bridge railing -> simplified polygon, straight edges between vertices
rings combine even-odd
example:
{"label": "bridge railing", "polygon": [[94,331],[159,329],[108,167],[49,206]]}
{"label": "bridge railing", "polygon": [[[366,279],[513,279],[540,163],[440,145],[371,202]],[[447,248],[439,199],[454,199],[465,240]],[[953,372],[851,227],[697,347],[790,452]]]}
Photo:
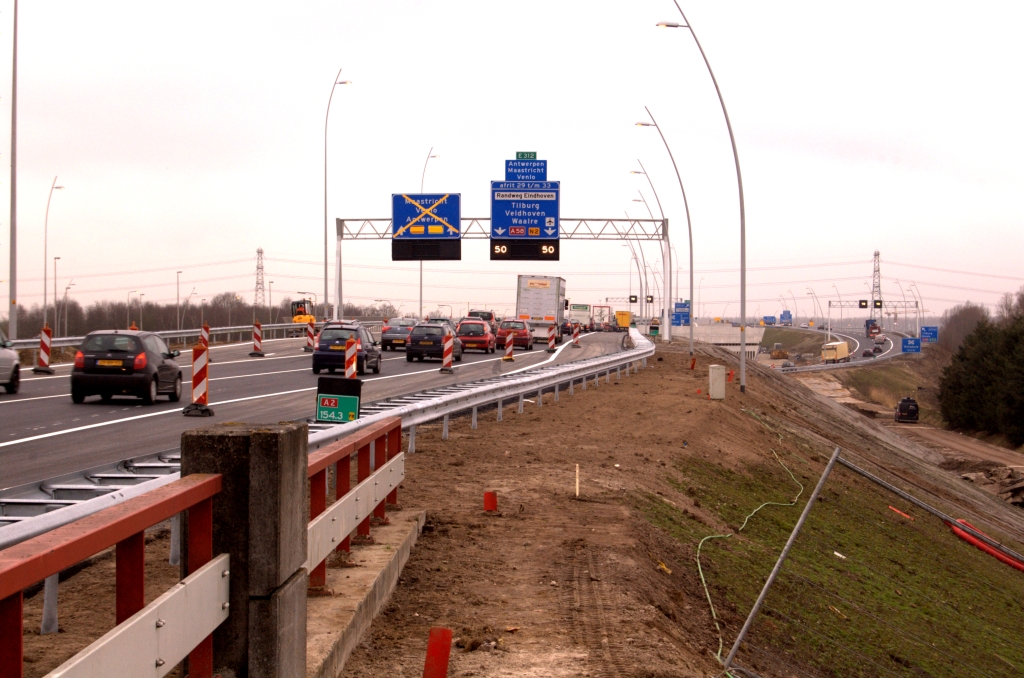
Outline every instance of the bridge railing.
{"label": "bridge railing", "polygon": [[[66,677],[109,675],[127,676],[167,674],[187,656],[192,677],[212,678],[213,666],[212,632],[228,617],[229,555],[213,555],[212,499],[222,488],[221,474],[194,474],[62,527],[0,551],[0,678],[20,678],[23,674],[23,590],[114,545],[116,557],[116,627],[48,675]],[[188,517],[188,577],[146,606],[144,594],[145,530],[186,510]]]}

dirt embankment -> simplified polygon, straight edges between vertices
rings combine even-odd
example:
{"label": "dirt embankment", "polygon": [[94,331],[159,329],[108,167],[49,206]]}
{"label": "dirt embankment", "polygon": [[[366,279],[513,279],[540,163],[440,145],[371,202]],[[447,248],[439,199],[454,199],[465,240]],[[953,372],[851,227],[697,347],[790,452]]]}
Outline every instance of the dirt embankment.
{"label": "dirt embankment", "polygon": [[[896,436],[891,432],[771,371],[752,365],[747,394],[731,383],[724,403],[707,400],[708,365],[734,359],[722,353],[700,353],[696,370],[688,371],[689,356],[669,346],[642,373],[570,396],[563,389],[558,404],[546,393],[542,409],[530,401],[521,415],[506,407],[504,423],[494,422],[494,412],[481,413],[479,430],[471,430],[468,419],[453,420],[450,441],[441,441],[439,426],[420,427],[399,501],[406,506],[428,509],[428,529],[413,554],[390,604],[348,663],[344,676],[420,676],[429,627],[452,627],[457,641],[449,676],[709,676],[721,671],[715,657],[720,641],[694,561],[697,544],[690,534],[734,533],[749,503],[769,500],[761,494],[779,492],[778,501],[792,500],[792,483],[773,458],[777,453],[804,486],[813,486],[835,444],[857,457],[882,462],[923,490],[961,505],[958,514],[1019,538],[1024,535],[1024,517],[936,466],[943,458]],[[757,589],[734,590],[721,577],[711,588],[727,643],[734,636]],[[485,515],[481,509],[484,490],[498,491],[500,515]],[[753,485],[742,479],[758,479],[762,468],[770,485]],[[574,497],[575,469],[580,468],[580,499]],[[748,567],[751,587],[763,575]],[[791,521],[776,534],[784,540]]]}

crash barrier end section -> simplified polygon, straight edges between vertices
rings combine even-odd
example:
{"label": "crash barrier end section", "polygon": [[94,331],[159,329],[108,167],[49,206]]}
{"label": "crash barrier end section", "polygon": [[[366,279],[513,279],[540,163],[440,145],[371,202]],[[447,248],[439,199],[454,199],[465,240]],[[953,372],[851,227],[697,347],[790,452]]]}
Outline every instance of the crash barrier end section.
{"label": "crash barrier end section", "polygon": [[[144,560],[138,556],[146,529],[183,511],[188,511],[191,549],[197,556],[188,564],[192,571],[183,574],[195,574],[212,559],[212,500],[222,489],[222,477],[217,474],[195,474],[10,547],[0,553],[0,678],[22,676],[23,589],[90,557],[111,546],[116,546],[116,596],[117,628],[66,663],[84,666],[114,666],[119,659],[119,646],[109,644],[110,638],[129,633],[132,629],[125,625],[152,610],[154,604],[145,607],[141,592],[144,581]],[[215,624],[203,636],[197,636],[206,626],[196,625],[182,637],[174,634],[174,660],[172,667],[187,655],[202,658]],[[204,619],[216,617],[220,602],[213,598],[201,597],[189,602]],[[189,627],[192,611],[187,609],[176,617],[175,631]],[[57,674],[66,676],[97,675],[80,669],[70,670]],[[195,676],[213,676],[211,664],[208,671],[192,671]],[[120,675],[140,675],[136,670]],[[159,660],[147,657],[146,662]]]}
{"label": "crash barrier end section", "polygon": [[[217,424],[183,432],[181,439],[181,473],[221,473],[225,490],[212,507],[213,549],[231,557],[230,617],[214,632],[212,663],[219,669],[231,670],[237,675],[304,675],[306,655],[305,631],[307,572],[303,567],[306,551],[308,456],[307,452],[308,426],[303,424]],[[192,561],[191,534],[187,535],[182,561]]]}
{"label": "crash barrier end section", "polygon": [[432,627],[429,632],[423,678],[447,678],[453,633],[451,629],[440,627]]}

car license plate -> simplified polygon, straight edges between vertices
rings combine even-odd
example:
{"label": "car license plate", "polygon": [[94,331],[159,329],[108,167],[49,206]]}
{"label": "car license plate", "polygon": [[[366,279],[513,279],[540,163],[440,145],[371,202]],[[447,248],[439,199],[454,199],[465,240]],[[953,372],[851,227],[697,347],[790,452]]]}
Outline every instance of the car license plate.
{"label": "car license plate", "polygon": [[404,344],[406,340],[402,339],[397,339],[392,341],[394,342],[392,343],[399,344]]}
{"label": "car license plate", "polygon": [[98,366],[107,367],[121,367],[123,363],[121,360],[98,360],[97,363]]}
{"label": "car license plate", "polygon": [[432,345],[435,343],[432,341],[419,341],[420,345]]}
{"label": "car license plate", "polygon": [[331,350],[345,350],[345,346],[343,345],[332,345],[328,348]]}

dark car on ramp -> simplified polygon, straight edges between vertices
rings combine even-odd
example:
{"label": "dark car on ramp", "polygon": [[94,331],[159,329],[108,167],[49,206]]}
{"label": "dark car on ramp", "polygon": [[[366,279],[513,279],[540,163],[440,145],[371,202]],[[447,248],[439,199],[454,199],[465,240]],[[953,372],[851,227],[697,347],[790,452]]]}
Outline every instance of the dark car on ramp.
{"label": "dark car on ramp", "polygon": [[903,397],[895,407],[895,422],[917,422],[919,418],[919,406],[916,400],[910,397]]}
{"label": "dark car on ramp", "polygon": [[445,340],[445,335],[451,335],[453,339],[453,361],[458,362],[462,361],[463,348],[462,343],[447,324],[440,323],[418,324],[409,336],[409,343],[406,349],[406,360],[411,362],[415,359],[422,361],[426,358],[433,358],[442,359]]}
{"label": "dark car on ramp", "polygon": [[313,353],[312,370],[315,375],[326,369],[332,373],[337,370],[343,373],[345,369],[346,344],[349,338],[356,340],[356,364],[357,374],[364,374],[368,369],[377,374],[381,371],[382,352],[368,330],[358,323],[332,322],[326,324],[321,331]]}
{"label": "dark car on ramp", "polygon": [[161,337],[148,332],[127,330],[95,331],[86,336],[76,354],[71,377],[71,396],[74,403],[81,403],[90,395],[100,395],[105,402],[117,395],[127,395],[141,398],[147,404],[152,404],[160,394],[166,394],[172,403],[180,400],[182,388],[182,371],[174,359],[180,351],[171,351]]}

